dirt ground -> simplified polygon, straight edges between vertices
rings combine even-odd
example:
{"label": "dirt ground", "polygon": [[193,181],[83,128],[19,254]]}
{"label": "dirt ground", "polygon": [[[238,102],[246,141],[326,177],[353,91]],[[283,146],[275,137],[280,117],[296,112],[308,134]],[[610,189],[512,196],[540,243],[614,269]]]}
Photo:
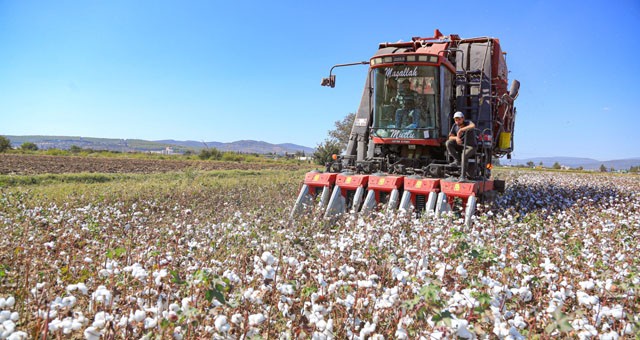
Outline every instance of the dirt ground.
{"label": "dirt ground", "polygon": [[26,175],[51,173],[55,174],[88,172],[93,173],[146,173],[178,171],[187,169],[208,170],[227,170],[234,169],[245,170],[278,169],[296,170],[310,165],[306,164],[299,165],[235,162],[202,161],[186,160],[162,160],[92,157],[34,155],[12,154],[0,153],[0,174],[13,174]]}

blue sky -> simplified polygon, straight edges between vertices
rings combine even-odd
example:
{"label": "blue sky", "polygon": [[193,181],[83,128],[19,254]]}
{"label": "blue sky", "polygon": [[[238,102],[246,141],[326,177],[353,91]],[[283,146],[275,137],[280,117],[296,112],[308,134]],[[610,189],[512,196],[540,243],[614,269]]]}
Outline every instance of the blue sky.
{"label": "blue sky", "polygon": [[337,87],[332,89],[319,86],[333,64],[369,60],[381,42],[407,40],[414,36],[431,37],[434,29],[463,37],[490,36],[499,38],[507,56],[511,79],[519,79],[522,85],[517,104],[514,158],[553,156],[588,157],[603,160],[639,157],[638,138],[640,55],[640,4],[637,0],[564,2],[560,1],[458,1],[449,3],[437,1],[167,1],[159,0],[63,1],[0,0],[0,135],[56,135],[157,140],[166,139],[229,142],[245,139],[261,140],[271,143],[292,143],[313,147],[324,140],[336,121],[357,110],[367,69],[361,66],[337,69]]}

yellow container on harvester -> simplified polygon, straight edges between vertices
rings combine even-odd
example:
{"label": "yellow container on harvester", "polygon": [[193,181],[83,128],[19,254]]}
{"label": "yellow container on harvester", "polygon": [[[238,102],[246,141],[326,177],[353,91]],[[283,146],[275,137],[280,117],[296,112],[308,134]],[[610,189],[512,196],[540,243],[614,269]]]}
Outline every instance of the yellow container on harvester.
{"label": "yellow container on harvester", "polygon": [[499,138],[499,148],[502,149],[510,149],[511,147],[511,132],[501,132]]}

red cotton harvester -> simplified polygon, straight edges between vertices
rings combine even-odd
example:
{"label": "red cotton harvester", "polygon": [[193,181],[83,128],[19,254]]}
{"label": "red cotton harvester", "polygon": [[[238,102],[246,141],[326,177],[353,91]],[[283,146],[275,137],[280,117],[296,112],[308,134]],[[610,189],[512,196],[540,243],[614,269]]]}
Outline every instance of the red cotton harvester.
{"label": "red cotton harvester", "polygon": [[[520,83],[515,79],[508,90],[508,72],[504,53],[497,38],[483,37],[463,39],[456,35],[445,36],[436,29],[434,36],[427,38],[413,37],[410,42],[382,43],[370,61],[336,65],[332,67],[328,78],[323,79],[322,86],[335,87],[334,67],[368,64],[369,68],[361,101],[354,122],[345,153],[328,163],[325,172],[313,171],[306,174],[299,196],[291,213],[293,217],[309,208],[322,209],[326,217],[346,212],[367,212],[378,209],[397,210],[436,215],[453,209],[455,203],[461,201],[467,226],[475,212],[476,202],[504,191],[505,182],[491,177],[492,160],[506,155],[510,158],[513,147],[514,125],[516,113],[514,102],[518,94]],[[465,138],[464,146],[475,144],[469,158],[455,165],[445,146],[454,123],[453,114],[458,111],[475,124],[475,129],[466,132],[473,139]]]}

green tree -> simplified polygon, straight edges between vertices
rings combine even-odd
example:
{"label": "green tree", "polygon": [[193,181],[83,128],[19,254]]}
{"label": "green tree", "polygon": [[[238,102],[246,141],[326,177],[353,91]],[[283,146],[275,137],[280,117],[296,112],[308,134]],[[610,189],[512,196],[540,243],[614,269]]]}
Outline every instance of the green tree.
{"label": "green tree", "polygon": [[26,142],[22,144],[21,147],[22,150],[37,151],[38,149],[37,145],[34,143],[30,142]]}
{"label": "green tree", "polygon": [[219,160],[223,157],[223,153],[219,150],[215,148],[209,148],[207,149],[202,149],[198,155],[200,159],[204,160],[208,159]]}
{"label": "green tree", "polygon": [[80,153],[82,150],[82,148],[76,145],[71,145],[69,149],[70,152],[73,153]]}
{"label": "green tree", "polygon": [[0,152],[3,152],[9,149],[11,149],[11,143],[9,139],[3,136],[0,136]]}
{"label": "green tree", "polygon": [[554,168],[552,169],[560,169],[562,168],[560,164],[557,162],[555,162],[552,167]]}
{"label": "green tree", "polygon": [[607,170],[604,164],[601,164],[600,168],[600,172],[607,172]]}
{"label": "green tree", "polygon": [[341,151],[346,149],[349,139],[356,114],[354,113],[349,113],[343,120],[334,122],[335,129],[329,131],[329,137],[337,142],[339,147]]}
{"label": "green tree", "polygon": [[341,150],[340,143],[334,139],[328,137],[323,143],[319,144],[316,148],[316,150],[313,155],[314,159],[317,164],[324,165],[332,159],[332,154],[340,154]]}
{"label": "green tree", "polygon": [[535,166],[535,163],[533,161],[529,161],[526,163],[527,167],[532,168],[536,167]]}

